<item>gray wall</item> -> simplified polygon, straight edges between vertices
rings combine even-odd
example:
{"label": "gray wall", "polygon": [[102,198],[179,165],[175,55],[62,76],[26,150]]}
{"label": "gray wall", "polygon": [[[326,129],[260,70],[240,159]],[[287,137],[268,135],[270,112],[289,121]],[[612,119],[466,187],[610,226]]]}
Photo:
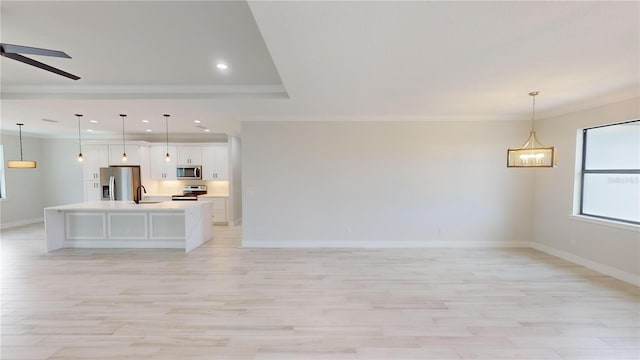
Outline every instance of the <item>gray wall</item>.
{"label": "gray wall", "polygon": [[77,143],[72,140],[37,138],[23,135],[23,150],[25,160],[37,160],[37,169],[6,169],[6,160],[20,159],[19,148],[19,138],[17,134],[12,134],[3,133],[1,137],[5,155],[5,170],[7,198],[0,201],[0,227],[6,227],[42,221],[44,207],[84,201],[81,166],[76,162],[77,148]]}
{"label": "gray wall", "polygon": [[2,133],[1,138],[4,149],[4,161],[5,172],[6,198],[0,201],[0,223],[1,227],[37,222],[43,218],[43,201],[44,197],[43,180],[45,172],[42,166],[41,139],[23,136],[23,156],[25,160],[34,160],[38,163],[36,169],[12,169],[6,168],[6,160],[20,160],[20,147],[18,134]]}
{"label": "gray wall", "polygon": [[579,133],[583,128],[631,120],[640,118],[640,97],[604,106],[572,113],[539,121],[536,126],[538,136],[544,143],[555,146],[559,149],[558,168],[535,171],[533,222],[533,244],[542,250],[640,285],[640,228],[631,225],[616,227],[609,222],[598,220],[591,222],[581,221],[571,215],[577,213],[575,198],[579,189],[579,184],[576,180],[580,170],[581,153],[579,143]]}
{"label": "gray wall", "polygon": [[45,191],[43,202],[44,207],[56,206],[66,204],[84,202],[84,196],[82,164],[77,162],[78,145],[76,140],[60,139],[46,139],[42,141],[42,168],[45,175],[43,179],[43,187]]}
{"label": "gray wall", "polygon": [[231,198],[233,202],[231,223],[238,226],[242,221],[242,184],[241,161],[241,139],[235,136],[229,137],[229,149],[231,156],[230,166],[232,186],[231,187],[233,193]]}
{"label": "gray wall", "polygon": [[512,245],[530,240],[531,218],[532,172],[506,168],[506,148],[521,145],[528,133],[529,122],[242,122],[243,226],[243,245],[260,247],[281,246],[420,246]]}

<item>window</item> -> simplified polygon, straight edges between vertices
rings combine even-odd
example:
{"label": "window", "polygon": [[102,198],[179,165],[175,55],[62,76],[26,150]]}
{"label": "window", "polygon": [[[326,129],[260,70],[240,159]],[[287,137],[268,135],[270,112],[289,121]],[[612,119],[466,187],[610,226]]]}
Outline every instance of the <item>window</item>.
{"label": "window", "polygon": [[640,119],[628,122],[585,129],[583,131],[583,147],[582,158],[580,214],[600,218],[636,224],[640,224]]}

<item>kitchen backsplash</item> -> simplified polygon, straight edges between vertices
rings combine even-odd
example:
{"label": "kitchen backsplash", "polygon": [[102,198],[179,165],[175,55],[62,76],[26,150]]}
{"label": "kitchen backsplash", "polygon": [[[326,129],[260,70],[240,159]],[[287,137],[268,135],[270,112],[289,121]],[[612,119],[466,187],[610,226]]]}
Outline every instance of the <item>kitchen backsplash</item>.
{"label": "kitchen backsplash", "polygon": [[168,181],[153,180],[143,184],[147,190],[147,195],[169,195],[182,194],[184,186],[191,185],[207,185],[207,194],[211,195],[228,196],[229,192],[229,188],[228,181],[216,181],[194,180],[178,180]]}

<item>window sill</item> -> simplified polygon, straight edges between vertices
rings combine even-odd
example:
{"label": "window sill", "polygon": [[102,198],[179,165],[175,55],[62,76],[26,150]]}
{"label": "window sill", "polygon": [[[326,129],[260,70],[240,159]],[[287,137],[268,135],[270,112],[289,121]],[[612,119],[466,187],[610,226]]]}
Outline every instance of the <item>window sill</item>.
{"label": "window sill", "polygon": [[636,232],[640,232],[640,225],[626,223],[609,220],[592,217],[581,215],[569,215],[569,219],[572,220],[590,223],[598,225],[616,228],[624,230]]}

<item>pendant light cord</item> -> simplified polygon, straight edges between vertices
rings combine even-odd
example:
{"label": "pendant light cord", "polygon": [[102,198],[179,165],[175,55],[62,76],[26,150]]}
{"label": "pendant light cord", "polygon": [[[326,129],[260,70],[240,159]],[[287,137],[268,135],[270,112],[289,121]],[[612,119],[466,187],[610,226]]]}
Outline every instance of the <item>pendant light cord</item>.
{"label": "pendant light cord", "polygon": [[168,119],[170,115],[168,114],[164,114],[165,119],[166,137],[166,153],[168,156]]}
{"label": "pendant light cord", "polygon": [[24,124],[17,124],[19,127],[19,132],[20,150],[20,161],[23,161],[23,155],[22,142],[21,129],[23,125]]}
{"label": "pendant light cord", "polygon": [[533,103],[532,118],[532,131],[536,130],[534,128],[535,110],[535,105],[536,95],[538,94],[534,94],[533,96],[532,94],[533,99]]}
{"label": "pendant light cord", "polygon": [[536,97],[539,93],[539,91],[533,91],[528,94],[533,97],[532,112],[532,122],[531,129],[533,133],[535,130],[534,126],[535,112],[535,103]]}
{"label": "pendant light cord", "polygon": [[126,154],[125,145],[125,127],[124,122],[126,115],[122,114],[119,115],[122,117],[122,136],[123,150],[123,154]]}
{"label": "pendant light cord", "polygon": [[82,152],[81,135],[81,129],[80,118],[84,115],[78,114],[76,114],[78,121],[78,130],[79,148],[79,153],[81,156]]}

